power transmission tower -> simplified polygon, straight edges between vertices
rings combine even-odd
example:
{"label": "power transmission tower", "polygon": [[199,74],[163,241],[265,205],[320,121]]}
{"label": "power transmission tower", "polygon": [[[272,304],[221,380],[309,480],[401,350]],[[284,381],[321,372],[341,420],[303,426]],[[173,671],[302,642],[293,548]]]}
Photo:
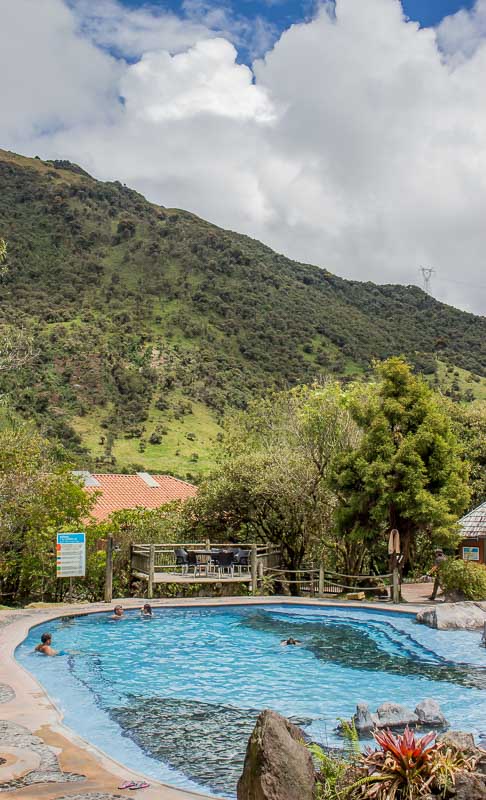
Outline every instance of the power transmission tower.
{"label": "power transmission tower", "polygon": [[421,272],[423,281],[423,288],[426,293],[431,294],[431,278],[435,273],[435,269],[431,268],[426,268],[422,267],[418,270]]}

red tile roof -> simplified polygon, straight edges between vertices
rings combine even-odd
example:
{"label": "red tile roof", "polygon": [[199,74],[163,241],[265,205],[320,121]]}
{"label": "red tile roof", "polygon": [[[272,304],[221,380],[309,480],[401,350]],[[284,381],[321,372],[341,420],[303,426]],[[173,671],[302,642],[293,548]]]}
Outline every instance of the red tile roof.
{"label": "red tile roof", "polygon": [[[99,522],[104,520],[115,511],[142,507],[153,509],[175,500],[185,500],[196,495],[198,487],[176,478],[164,475],[146,475],[149,483],[140,474],[134,475],[112,474],[91,474],[85,473],[85,491],[91,494],[96,492],[100,493],[90,514]],[[150,486],[149,482],[155,482],[158,486]]]}

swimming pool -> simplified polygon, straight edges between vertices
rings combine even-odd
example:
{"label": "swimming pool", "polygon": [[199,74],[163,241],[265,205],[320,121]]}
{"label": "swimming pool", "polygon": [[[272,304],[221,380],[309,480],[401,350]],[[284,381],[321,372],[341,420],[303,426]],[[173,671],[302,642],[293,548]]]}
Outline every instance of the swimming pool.
{"label": "swimming pool", "polygon": [[[357,702],[366,701],[372,710],[388,699],[413,707],[428,696],[437,699],[452,725],[479,734],[486,731],[486,651],[480,647],[480,633],[435,630],[416,624],[412,615],[361,609],[274,604],[257,606],[158,608],[151,620],[142,620],[138,611],[128,612],[122,620],[110,623],[107,613],[64,618],[33,628],[15,653],[18,661],[34,674],[64,714],[64,722],[80,735],[131,768],[173,785],[226,797],[234,796],[248,737],[261,708],[273,708],[300,723],[316,740],[331,744],[339,742],[334,731],[337,717],[351,717]],[[49,630],[53,636],[53,646],[75,654],[53,659],[32,653],[42,631]],[[280,640],[290,635],[303,642],[299,647],[280,647]]]}

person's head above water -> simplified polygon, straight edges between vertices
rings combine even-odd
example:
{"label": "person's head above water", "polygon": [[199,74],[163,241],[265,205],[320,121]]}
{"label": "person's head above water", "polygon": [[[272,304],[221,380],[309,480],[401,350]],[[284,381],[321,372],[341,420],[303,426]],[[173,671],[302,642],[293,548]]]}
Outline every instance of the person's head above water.
{"label": "person's head above water", "polygon": [[294,645],[298,645],[301,643],[300,641],[293,638],[294,637],[290,637],[286,639],[281,641],[281,645],[284,646]]}
{"label": "person's head above water", "polygon": [[124,612],[123,611],[123,607],[120,605],[116,605],[114,608],[114,612],[113,612],[115,616],[122,616]]}
{"label": "person's head above water", "polygon": [[52,642],[52,637],[50,633],[46,632],[41,635],[41,641],[42,645],[48,645]]}
{"label": "person's head above water", "polygon": [[152,609],[150,604],[146,603],[143,607],[142,612],[144,615],[152,615]]}

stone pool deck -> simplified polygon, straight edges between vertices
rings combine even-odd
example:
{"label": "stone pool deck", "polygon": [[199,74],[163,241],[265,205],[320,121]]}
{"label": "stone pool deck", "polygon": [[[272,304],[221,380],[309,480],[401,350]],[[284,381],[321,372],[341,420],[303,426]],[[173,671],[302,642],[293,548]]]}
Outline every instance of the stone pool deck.
{"label": "stone pool deck", "polygon": [[[150,789],[131,791],[116,788],[123,782],[129,780],[141,780],[145,777],[127,769],[78,736],[62,723],[62,715],[33,676],[14,659],[14,651],[27,635],[30,628],[62,616],[110,611],[114,604],[97,603],[74,605],[55,605],[47,607],[0,611],[0,794],[11,800],[122,800],[129,797],[150,800],[202,800],[209,796],[176,789],[148,778]],[[263,597],[196,598],[152,601],[153,608],[175,607],[253,605],[282,603],[309,605],[351,607],[390,611],[415,612],[422,608],[424,600],[419,591],[416,603],[409,602],[415,598],[409,591],[406,603],[399,606],[388,603],[355,603],[305,598]],[[127,609],[140,607],[144,601],[134,598],[117,600]]]}

